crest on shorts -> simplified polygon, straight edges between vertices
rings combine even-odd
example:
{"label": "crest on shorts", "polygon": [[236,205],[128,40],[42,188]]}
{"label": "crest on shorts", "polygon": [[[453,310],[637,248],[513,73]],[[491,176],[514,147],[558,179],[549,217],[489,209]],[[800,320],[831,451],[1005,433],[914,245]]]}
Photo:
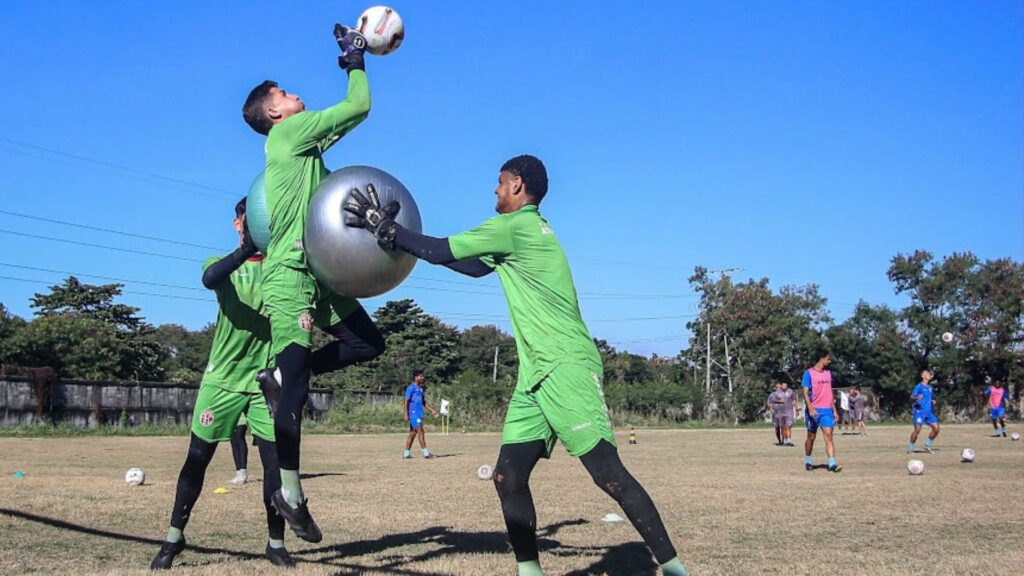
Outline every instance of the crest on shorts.
{"label": "crest on shorts", "polygon": [[298,320],[298,324],[300,328],[304,331],[308,332],[312,330],[313,324],[313,319],[311,315],[307,313],[304,313],[299,316]]}
{"label": "crest on shorts", "polygon": [[201,412],[199,419],[202,426],[207,427],[213,424],[215,420],[215,415],[213,411],[209,409],[206,409]]}

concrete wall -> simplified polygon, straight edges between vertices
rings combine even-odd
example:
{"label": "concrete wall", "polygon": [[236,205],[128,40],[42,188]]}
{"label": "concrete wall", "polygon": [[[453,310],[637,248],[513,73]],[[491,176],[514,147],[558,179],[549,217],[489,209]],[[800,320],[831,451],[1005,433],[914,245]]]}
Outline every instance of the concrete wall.
{"label": "concrete wall", "polygon": [[[171,423],[182,426],[190,426],[198,385],[151,382],[105,382],[74,380],[57,380],[52,386],[49,395],[49,406],[44,409],[44,417],[76,426],[92,427],[104,424],[120,424],[124,418],[129,424],[152,423]],[[35,386],[31,379],[8,376],[0,379],[0,426],[15,426],[40,422]],[[313,389],[310,393],[314,418],[329,409],[335,401],[333,391],[329,389]],[[392,394],[373,392],[354,392],[350,395],[355,399],[373,404],[385,402],[391,398]]]}

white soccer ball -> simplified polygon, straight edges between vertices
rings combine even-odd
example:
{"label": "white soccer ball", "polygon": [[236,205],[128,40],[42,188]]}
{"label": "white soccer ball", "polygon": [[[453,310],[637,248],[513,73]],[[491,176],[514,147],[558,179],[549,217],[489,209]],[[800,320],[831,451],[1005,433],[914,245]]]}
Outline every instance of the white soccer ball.
{"label": "white soccer ball", "polygon": [[1021,437],[1019,433],[1017,432],[1013,432],[1010,436],[1013,441],[1019,441]]}
{"label": "white soccer ball", "polygon": [[399,14],[393,9],[387,6],[374,6],[364,11],[357,21],[356,28],[367,40],[367,51],[375,55],[387,55],[397,50],[404,39],[404,24]]}
{"label": "white soccer ball", "polygon": [[910,460],[907,464],[907,468],[908,472],[912,475],[921,475],[924,473],[925,465],[923,461],[914,459],[915,460]]}
{"label": "white soccer ball", "polygon": [[140,468],[130,468],[125,475],[125,483],[130,486],[138,486],[144,484],[145,480],[145,472]]}
{"label": "white soccer ball", "polygon": [[484,480],[488,480],[492,478],[493,472],[493,467],[488,464],[482,464],[477,470],[477,475],[479,479]]}
{"label": "white soccer ball", "polygon": [[947,343],[949,343],[953,341],[954,335],[950,332],[946,332],[942,334],[942,340]]}
{"label": "white soccer ball", "polygon": [[964,448],[961,454],[961,461],[964,463],[970,463],[974,462],[975,456],[975,451],[970,448]]}

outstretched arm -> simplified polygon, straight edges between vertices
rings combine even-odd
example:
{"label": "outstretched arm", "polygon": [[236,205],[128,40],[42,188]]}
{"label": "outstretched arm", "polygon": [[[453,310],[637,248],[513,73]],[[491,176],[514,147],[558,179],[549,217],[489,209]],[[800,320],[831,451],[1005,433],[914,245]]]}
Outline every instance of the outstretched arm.
{"label": "outstretched arm", "polygon": [[472,258],[464,260],[456,260],[453,254],[447,238],[439,238],[417,233],[395,224],[395,247],[413,255],[432,264],[445,266],[457,272],[474,277],[481,277],[490,273],[494,270],[478,258]]}

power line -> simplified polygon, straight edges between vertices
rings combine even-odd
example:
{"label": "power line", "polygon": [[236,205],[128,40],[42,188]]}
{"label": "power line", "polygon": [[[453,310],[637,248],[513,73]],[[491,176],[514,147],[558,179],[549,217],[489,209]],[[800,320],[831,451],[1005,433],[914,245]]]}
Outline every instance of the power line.
{"label": "power line", "polygon": [[[122,291],[122,294],[140,295],[164,298],[211,303],[215,303],[217,300],[210,298],[201,298],[166,294],[145,292],[129,291]],[[29,283],[52,285],[51,281],[36,280],[23,278],[4,276],[0,276],[0,279],[14,281]]]}
{"label": "power line", "polygon": [[1,136],[0,141],[40,151],[59,156],[73,159],[91,164],[124,171],[130,173],[202,190],[207,190],[219,193],[224,196],[234,198],[238,196],[237,191],[228,190],[196,182],[120,165],[106,161],[54,149]]}
{"label": "power line", "polygon": [[154,282],[98,275],[35,267],[5,263],[0,262],[0,266],[35,271],[69,275],[79,277],[94,278],[113,281],[140,284],[153,286],[203,292],[207,292],[207,290],[198,287]]}
{"label": "power line", "polygon": [[0,229],[0,233],[45,240],[68,244],[98,248],[123,252],[164,258],[192,262],[204,262],[201,260],[171,255],[122,248],[71,240],[8,230],[4,229]]}
{"label": "power line", "polygon": [[67,226],[136,238],[166,243],[192,247],[221,252],[228,252],[222,247],[216,247],[145,235],[115,230],[110,229],[37,216],[0,209],[0,214]]}

